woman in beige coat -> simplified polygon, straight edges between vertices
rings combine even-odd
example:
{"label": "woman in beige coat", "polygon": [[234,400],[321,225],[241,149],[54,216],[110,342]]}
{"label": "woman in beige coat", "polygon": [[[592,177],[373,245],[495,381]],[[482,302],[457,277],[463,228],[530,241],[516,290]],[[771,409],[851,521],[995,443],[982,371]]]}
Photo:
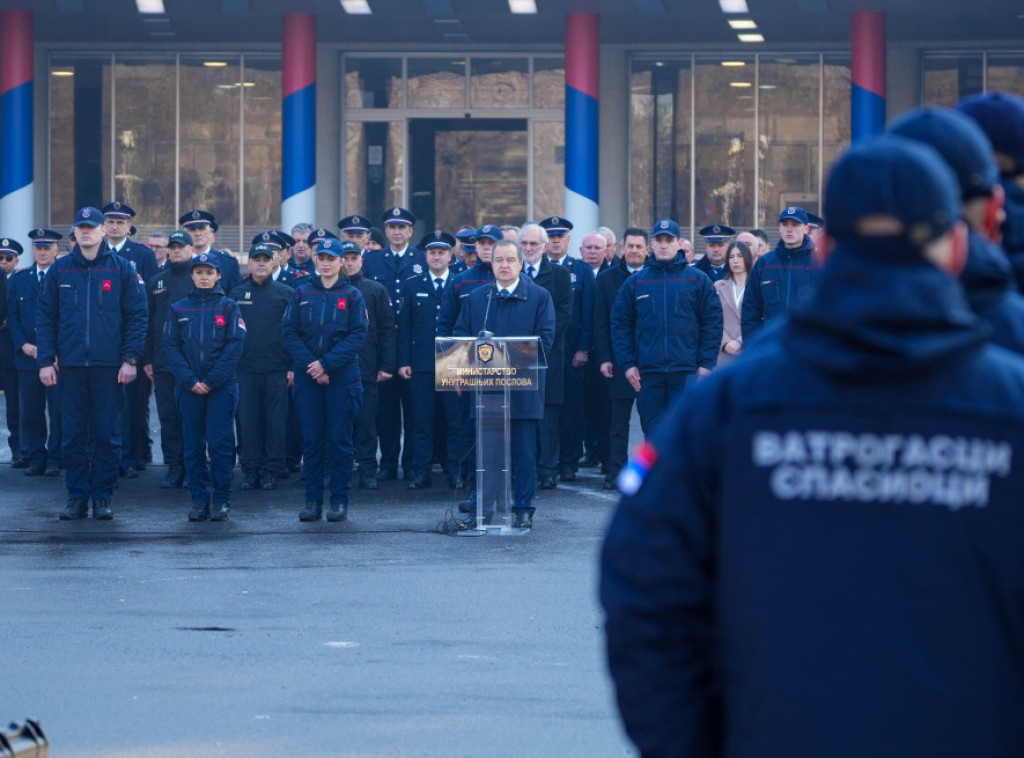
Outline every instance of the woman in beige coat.
{"label": "woman in beige coat", "polygon": [[714,284],[722,305],[724,329],[717,365],[721,367],[731,361],[740,351],[742,347],[741,318],[743,297],[748,275],[753,264],[753,256],[750,248],[745,242],[732,242],[728,249],[726,263],[728,270],[726,277]]}

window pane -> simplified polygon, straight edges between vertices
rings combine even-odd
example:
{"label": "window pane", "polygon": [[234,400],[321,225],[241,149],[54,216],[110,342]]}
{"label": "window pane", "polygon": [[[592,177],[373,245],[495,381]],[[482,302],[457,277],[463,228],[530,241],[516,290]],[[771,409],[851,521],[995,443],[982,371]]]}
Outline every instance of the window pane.
{"label": "window pane", "polygon": [[710,223],[721,223],[740,228],[751,225],[754,219],[754,161],[757,152],[753,97],[754,75],[752,59],[733,56],[726,60],[744,62],[745,66],[722,66],[723,59],[698,59],[695,70],[695,178],[696,190],[694,227]]}
{"label": "window pane", "polygon": [[565,97],[565,67],[564,60],[560,58],[535,58],[533,62],[534,100],[533,107],[541,109],[564,109]]}
{"label": "window pane", "polygon": [[989,91],[1002,91],[1024,96],[1024,56],[1017,54],[989,54],[988,59],[988,65],[986,86]]}
{"label": "window pane", "polygon": [[404,123],[400,121],[388,122],[347,122],[346,127],[345,160],[346,172],[346,191],[344,215],[355,214],[367,215],[373,222],[378,220],[386,208],[404,204],[403,189],[404,162]]}
{"label": "window pane", "polygon": [[529,105],[528,74],[528,60],[524,58],[500,59],[474,58],[470,60],[471,70],[471,102],[473,108],[525,108]]}
{"label": "window pane", "polygon": [[408,59],[408,107],[413,108],[466,108],[466,60],[462,58],[451,59],[445,58],[415,59]]}
{"label": "window pane", "polygon": [[963,97],[981,92],[983,87],[983,59],[981,53],[955,53],[945,54],[925,54],[923,65],[923,100],[924,104],[953,106]]}
{"label": "window pane", "polygon": [[244,231],[241,249],[247,249],[249,240],[258,232],[279,226],[281,218],[281,190],[282,160],[281,155],[282,119],[281,58],[275,55],[267,56],[246,55],[244,60],[245,82],[242,94],[244,101],[245,119],[244,164],[245,182]]}
{"label": "window pane", "polygon": [[534,156],[534,205],[532,219],[539,219],[564,213],[565,203],[565,122],[535,122],[533,126]]}
{"label": "window pane", "polygon": [[819,196],[818,186],[820,69],[817,55],[808,57],[786,56],[777,58],[762,56],[759,63],[758,97],[759,129],[759,210],[756,225],[763,228],[774,226],[781,209],[793,205],[799,205],[812,212],[818,212]]}
{"label": "window pane", "polygon": [[363,58],[346,56],[344,60],[345,68],[344,84],[345,88],[345,97],[344,102],[346,108],[398,108],[402,107],[401,98],[402,70],[401,60],[397,58]]}
{"label": "window pane", "polygon": [[75,83],[76,67],[73,62],[54,58],[50,66],[50,213],[49,224],[64,234],[73,221],[76,208],[75,200],[76,172],[74,132],[75,124]]}
{"label": "window pane", "polygon": [[633,60],[631,91],[630,169],[631,179],[630,223],[647,228],[660,218],[675,218],[684,229],[691,227],[691,145],[692,70],[690,56],[675,60],[664,58]]}
{"label": "window pane", "polygon": [[150,231],[174,225],[175,197],[175,136],[176,82],[174,56],[118,56],[114,70],[116,90],[114,172],[115,186],[114,195],[132,207],[137,214],[133,221],[140,231],[135,238],[144,240]]}
{"label": "window pane", "polygon": [[823,173],[826,183],[828,174],[838,155],[848,147],[851,139],[851,74],[849,58],[845,55],[825,56],[823,75],[824,84],[823,91],[824,96],[823,111],[824,115],[822,127],[823,135]]}
{"label": "window pane", "polygon": [[[239,202],[240,92],[242,88],[238,56],[182,57],[180,74],[181,86],[180,205],[182,213],[195,207],[213,212],[220,227],[216,244],[217,248],[239,249]],[[210,66],[205,63],[228,64]]]}

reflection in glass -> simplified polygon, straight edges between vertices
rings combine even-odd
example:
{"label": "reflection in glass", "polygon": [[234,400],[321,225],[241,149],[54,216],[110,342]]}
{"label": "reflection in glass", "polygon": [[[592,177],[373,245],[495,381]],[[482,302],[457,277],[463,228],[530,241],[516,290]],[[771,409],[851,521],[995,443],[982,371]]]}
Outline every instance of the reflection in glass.
{"label": "reflection in glass", "polygon": [[820,82],[819,55],[809,56],[760,57],[758,73],[759,165],[759,205],[756,227],[774,226],[782,208],[797,205],[817,214],[819,193],[818,182]]}
{"label": "reflection in glass", "polygon": [[847,55],[826,55],[824,59],[823,74],[823,121],[822,125],[823,147],[822,161],[824,182],[827,182],[828,173],[840,153],[849,145],[851,138],[851,77],[850,60]]}
{"label": "reflection in glass", "polygon": [[73,220],[76,208],[75,200],[76,168],[74,139],[75,129],[75,66],[73,62],[54,59],[50,67],[50,117],[49,121],[50,135],[50,225],[58,224],[57,230],[65,233]]}
{"label": "reflection in glass", "polygon": [[402,121],[386,122],[349,122],[345,126],[345,204],[343,215],[356,213],[366,215],[376,222],[386,208],[404,204],[403,182],[404,168],[404,125]]}
{"label": "reflection in glass", "polygon": [[402,107],[401,98],[402,70],[401,60],[397,58],[353,57],[349,56],[345,58],[344,95],[344,104],[346,108],[398,108]]}
{"label": "reflection in glass", "polygon": [[114,117],[114,196],[130,205],[138,213],[132,222],[145,234],[151,228],[165,227],[175,213],[175,173],[176,87],[175,60],[173,56],[118,56],[115,66],[116,107]]}
{"label": "reflection in glass", "polygon": [[926,53],[923,62],[923,103],[934,105],[953,106],[963,97],[981,92],[984,84],[983,65],[983,57],[981,53]]}
{"label": "reflection in glass", "polygon": [[472,58],[471,63],[471,107],[476,108],[526,108],[529,104],[529,91],[528,60],[524,58],[492,59],[485,58]]}
{"label": "reflection in glass", "polygon": [[182,110],[180,122],[180,203],[182,212],[194,208],[206,209],[213,213],[220,227],[217,236],[217,246],[237,250],[239,243],[239,205],[240,101],[242,86],[238,56],[217,56],[217,62],[229,61],[229,65],[214,67],[203,65],[210,57],[200,58],[182,58],[180,73]]}
{"label": "reflection in glass", "polygon": [[[279,225],[281,213],[281,189],[282,159],[281,155],[282,119],[281,60],[279,56],[246,55],[244,60],[245,82],[243,90],[245,134],[244,143],[244,174],[245,178],[244,217],[245,228],[240,249],[247,249],[248,242],[256,233]],[[317,223],[312,219],[307,219],[311,223]]]}
{"label": "reflection in glass", "polygon": [[479,227],[486,223],[503,224],[521,224],[526,216],[527,135],[525,131],[489,131],[469,129],[457,131],[438,130],[435,134],[435,185],[436,191],[435,210],[436,226],[443,229],[457,229],[468,222]]}
{"label": "reflection in glass", "polygon": [[533,170],[533,212],[532,219],[537,220],[550,216],[564,214],[565,202],[565,125],[563,121],[539,121],[533,123]]}
{"label": "reflection in glass", "polygon": [[987,91],[1002,91],[1024,96],[1024,55],[1014,54],[992,53],[987,56],[986,87]]}
{"label": "reflection in glass", "polygon": [[733,58],[748,63],[742,67],[722,66],[722,59],[697,59],[694,71],[695,113],[695,210],[694,227],[712,223],[721,223],[737,227],[750,226],[754,219],[754,164],[757,148],[753,95],[755,72],[751,59]]}
{"label": "reflection in glass", "polygon": [[466,108],[466,58],[445,58],[410,58],[407,63],[408,71],[408,108]]}
{"label": "reflection in glass", "polygon": [[545,58],[539,57],[533,59],[533,99],[533,107],[540,109],[564,109],[565,97],[565,64],[563,58]]}

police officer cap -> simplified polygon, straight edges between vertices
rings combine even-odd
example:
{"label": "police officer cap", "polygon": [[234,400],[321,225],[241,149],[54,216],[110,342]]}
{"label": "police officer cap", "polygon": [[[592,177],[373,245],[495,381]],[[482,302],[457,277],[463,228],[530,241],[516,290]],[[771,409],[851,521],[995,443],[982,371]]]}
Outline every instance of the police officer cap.
{"label": "police officer cap", "polygon": [[340,241],[340,252],[342,256],[353,254],[360,256],[362,255],[362,250],[356,243],[350,240]]}
{"label": "police officer cap", "polygon": [[395,225],[412,225],[416,223],[416,218],[412,212],[402,207],[393,207],[384,212],[382,216],[382,222],[386,225],[390,224]]}
{"label": "police officer cap", "polygon": [[737,234],[735,229],[726,225],[720,224],[710,224],[699,229],[698,234],[704,238],[705,242],[725,242]]}
{"label": "police officer cap", "polygon": [[370,240],[376,243],[382,247],[386,246],[386,243],[383,232],[377,227],[371,227],[369,231],[370,236]]}
{"label": "police officer cap", "polygon": [[368,218],[357,215],[349,215],[339,220],[338,226],[341,231],[348,233],[364,233],[370,231],[371,223]]}
{"label": "police officer cap", "polygon": [[504,237],[500,228],[493,224],[487,224],[476,230],[475,236],[478,241],[482,238],[490,239],[496,242],[501,241]]}
{"label": "police officer cap", "polygon": [[424,250],[428,250],[432,248],[442,248],[450,250],[455,245],[456,241],[455,237],[441,230],[436,230],[422,237],[417,246]]}
{"label": "police officer cap", "polygon": [[953,171],[932,147],[899,136],[890,135],[850,148],[833,166],[825,191],[824,208],[829,235],[838,240],[884,238],[902,240],[915,250],[948,231],[959,217],[959,193]]}
{"label": "police officer cap", "polygon": [[793,220],[802,225],[809,225],[810,221],[808,214],[805,209],[798,206],[790,206],[782,210],[777,223],[781,223],[786,220]]}
{"label": "police officer cap", "polygon": [[964,200],[990,195],[992,188],[999,180],[999,172],[993,156],[992,145],[978,124],[966,115],[951,109],[935,107],[925,107],[912,110],[892,123],[889,128],[889,132],[927,144],[935,149],[950,166],[957,176]]}
{"label": "police officer cap", "polygon": [[115,200],[103,206],[102,210],[104,217],[127,219],[136,216],[136,211],[126,204],[118,200]]}
{"label": "police officer cap", "polygon": [[57,241],[63,238],[62,234],[54,230],[46,228],[36,228],[29,232],[28,236],[31,240],[33,245],[48,245],[57,243]]}
{"label": "police officer cap", "polygon": [[656,222],[649,236],[654,237],[665,235],[678,239],[681,235],[680,227],[676,221],[669,219],[666,219]]}
{"label": "police officer cap", "polygon": [[1018,96],[1000,92],[990,92],[963,99],[957,106],[957,109],[975,120],[981,127],[991,142],[995,153],[995,158],[1002,175],[1007,178],[1024,173],[1024,100]]}
{"label": "police officer cap", "polygon": [[75,218],[74,227],[81,226],[87,226],[94,227],[101,226],[103,222],[102,212],[98,209],[94,207],[85,207],[78,210]]}
{"label": "police officer cap", "polygon": [[13,239],[4,237],[5,238],[0,238],[0,255],[9,255],[20,256],[23,252],[23,248],[20,243]]}
{"label": "police officer cap", "polygon": [[825,224],[824,219],[820,216],[805,210],[808,219],[808,223],[809,227],[814,228],[823,228]]}
{"label": "police officer cap", "polygon": [[169,235],[168,240],[168,247],[177,244],[183,246],[189,246],[193,245],[193,239],[190,233],[184,230],[176,230]]}
{"label": "police officer cap", "polygon": [[275,251],[279,249],[277,246],[267,244],[263,242],[256,242],[251,247],[248,256],[250,259],[262,257],[268,259],[268,260],[272,258]]}
{"label": "police officer cap", "polygon": [[[315,255],[325,254],[334,257],[341,257],[344,253],[344,243],[336,237],[326,237],[320,243]],[[355,247],[353,242],[349,244]]]}
{"label": "police officer cap", "polygon": [[204,210],[194,209],[182,215],[178,220],[179,224],[183,225],[186,229],[205,225],[209,225],[213,231],[217,231],[218,225],[213,214]]}
{"label": "police officer cap", "polygon": [[320,244],[329,239],[338,239],[334,233],[324,228],[318,228],[310,234],[307,240],[307,244],[311,247],[315,245]]}
{"label": "police officer cap", "polygon": [[549,236],[554,235],[564,235],[569,233],[573,228],[573,224],[567,219],[556,216],[552,216],[537,223],[546,231]]}
{"label": "police officer cap", "polygon": [[193,257],[191,263],[191,269],[195,269],[197,266],[204,265],[208,266],[220,272],[220,264],[217,255],[213,254],[205,253],[200,255]]}
{"label": "police officer cap", "polygon": [[288,234],[280,230],[269,230],[258,234],[252,238],[251,245],[255,245],[261,243],[281,249],[281,248],[294,246],[295,240]]}

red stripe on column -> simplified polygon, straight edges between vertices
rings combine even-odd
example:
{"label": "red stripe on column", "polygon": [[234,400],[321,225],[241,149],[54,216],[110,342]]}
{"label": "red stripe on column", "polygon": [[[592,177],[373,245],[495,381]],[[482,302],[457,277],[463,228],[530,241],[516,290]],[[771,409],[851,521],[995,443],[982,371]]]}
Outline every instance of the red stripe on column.
{"label": "red stripe on column", "polygon": [[595,14],[569,14],[566,19],[566,85],[582,92],[595,99],[599,99],[599,17]]}
{"label": "red stripe on column", "polygon": [[0,14],[0,93],[7,92],[33,79],[33,59],[34,29],[32,12],[22,11],[5,11]]}
{"label": "red stripe on column", "polygon": [[282,46],[282,96],[285,97],[314,83],[316,79],[316,20],[314,15],[291,14],[283,16]]}
{"label": "red stripe on column", "polygon": [[880,97],[885,98],[886,90],[886,37],[885,14],[880,12],[856,12],[852,14],[851,39],[851,77],[854,84]]}

